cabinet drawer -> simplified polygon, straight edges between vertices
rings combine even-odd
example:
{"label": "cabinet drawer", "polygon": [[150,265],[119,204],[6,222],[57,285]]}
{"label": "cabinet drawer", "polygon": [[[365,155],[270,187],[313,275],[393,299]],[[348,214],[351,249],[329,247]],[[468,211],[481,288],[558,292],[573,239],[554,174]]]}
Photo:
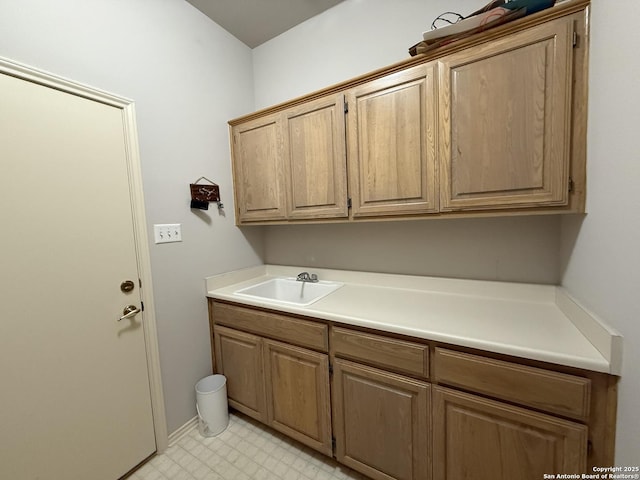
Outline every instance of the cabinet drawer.
{"label": "cabinet drawer", "polygon": [[587,421],[589,413],[591,381],[589,379],[487,358],[440,348],[436,348],[434,360],[435,364],[435,382],[459,387],[490,396],[554,413]]}
{"label": "cabinet drawer", "polygon": [[423,378],[429,378],[428,346],[416,343],[346,329],[334,326],[331,330],[331,341],[333,353],[337,356],[366,363],[402,373],[406,373]]}
{"label": "cabinet drawer", "polygon": [[328,352],[328,326],[318,322],[309,321],[287,316],[223,303],[213,302],[213,319],[216,324],[224,325],[252,333],[325,352]]}

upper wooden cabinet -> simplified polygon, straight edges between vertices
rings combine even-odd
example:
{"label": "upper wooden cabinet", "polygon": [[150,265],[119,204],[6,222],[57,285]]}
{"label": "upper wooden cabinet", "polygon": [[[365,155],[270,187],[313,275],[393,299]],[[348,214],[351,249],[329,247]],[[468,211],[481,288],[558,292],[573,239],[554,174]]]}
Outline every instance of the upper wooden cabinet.
{"label": "upper wooden cabinet", "polygon": [[234,178],[237,220],[239,224],[290,219],[346,218],[348,214],[345,141],[344,96],[339,94],[308,102],[281,112],[244,123],[232,127]]}
{"label": "upper wooden cabinet", "polygon": [[232,141],[234,185],[235,186],[237,222],[242,223],[254,221],[281,220],[286,219],[286,188],[284,182],[284,164],[280,115],[276,114],[254,120],[232,128]]}
{"label": "upper wooden cabinet", "polygon": [[233,138],[233,155],[237,224],[309,221],[360,221],[369,219],[541,213],[575,213],[584,212],[586,177],[586,135],[588,68],[588,0],[568,0],[552,8],[491,29],[389,67],[230,122]]}
{"label": "upper wooden cabinet", "polygon": [[441,210],[496,208],[518,206],[566,205],[568,201],[571,124],[572,63],[574,23],[573,18],[561,18],[477,47],[450,55],[439,61],[440,167]]}
{"label": "upper wooden cabinet", "polygon": [[344,138],[345,134],[344,107],[344,96],[340,94],[305,103],[287,110],[283,113],[284,131],[284,149],[286,161],[289,199],[288,204],[288,216],[292,219],[310,219],[330,217],[339,218],[348,216],[347,201],[346,157]]}
{"label": "upper wooden cabinet", "polygon": [[436,130],[435,115],[434,64],[428,64],[415,67],[366,83],[347,92],[348,110],[348,143],[350,188],[354,217],[376,215],[428,213],[437,211],[435,171],[435,138]]}

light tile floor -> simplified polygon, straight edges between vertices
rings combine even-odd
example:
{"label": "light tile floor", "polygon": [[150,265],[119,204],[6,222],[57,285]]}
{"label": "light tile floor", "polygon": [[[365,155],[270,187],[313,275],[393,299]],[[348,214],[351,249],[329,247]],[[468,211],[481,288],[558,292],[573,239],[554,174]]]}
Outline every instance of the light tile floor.
{"label": "light tile floor", "polygon": [[231,413],[228,428],[216,437],[203,438],[195,428],[162,454],[153,458],[128,478],[131,480],[319,480],[363,480],[367,478],[308,448],[240,414]]}

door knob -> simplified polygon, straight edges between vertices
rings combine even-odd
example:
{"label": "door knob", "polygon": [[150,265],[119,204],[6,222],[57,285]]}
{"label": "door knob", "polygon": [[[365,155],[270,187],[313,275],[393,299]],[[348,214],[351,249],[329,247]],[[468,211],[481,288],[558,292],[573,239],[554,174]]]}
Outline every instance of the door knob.
{"label": "door knob", "polygon": [[123,309],[123,316],[122,316],[117,320],[120,321],[126,319],[132,318],[133,317],[137,314],[141,312],[141,310],[137,307],[133,305],[129,305]]}
{"label": "door knob", "polygon": [[135,286],[134,282],[130,280],[126,280],[121,283],[120,288],[123,293],[128,293],[132,291],[135,287]]}

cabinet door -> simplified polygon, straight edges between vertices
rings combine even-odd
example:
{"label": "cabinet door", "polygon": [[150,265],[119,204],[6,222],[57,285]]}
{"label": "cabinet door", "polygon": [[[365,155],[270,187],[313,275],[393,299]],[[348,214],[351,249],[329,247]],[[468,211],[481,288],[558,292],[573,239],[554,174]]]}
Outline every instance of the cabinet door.
{"label": "cabinet door", "polygon": [[572,73],[573,18],[556,20],[443,58],[439,62],[440,112],[440,174],[441,210],[487,209],[547,205],[564,205],[568,204]]}
{"label": "cabinet door", "polygon": [[268,424],[277,430],[327,455],[332,456],[330,404],[328,355],[264,339],[265,357]]}
{"label": "cabinet door", "polygon": [[348,92],[348,127],[347,140],[349,155],[349,181],[354,217],[379,215],[414,214],[437,210],[437,198],[435,190],[435,114],[434,69],[433,63],[417,66],[355,87]]}
{"label": "cabinet door", "polygon": [[286,195],[282,144],[281,121],[281,115],[270,115],[232,127],[232,150],[235,186],[237,224],[255,221],[282,220],[286,218]]}
{"label": "cabinet door", "polygon": [[219,373],[224,375],[227,379],[227,392],[229,405],[259,421],[266,422],[265,394],[264,385],[262,344],[261,338],[242,332],[219,326],[215,326],[214,330],[216,363]]}
{"label": "cabinet door", "polygon": [[566,473],[571,474],[586,473],[587,427],[551,416],[439,387],[434,387],[434,480],[540,480],[546,474]]}
{"label": "cabinet door", "polygon": [[338,94],[306,103],[284,111],[284,148],[289,186],[289,219],[335,218],[348,217],[347,205],[346,160],[344,114],[344,95]]}
{"label": "cabinet door", "polygon": [[430,429],[430,386],[423,382],[342,360],[336,359],[334,365],[333,389],[334,427],[336,439],[336,457],[338,461],[374,479],[424,480],[431,478],[429,447]]}

